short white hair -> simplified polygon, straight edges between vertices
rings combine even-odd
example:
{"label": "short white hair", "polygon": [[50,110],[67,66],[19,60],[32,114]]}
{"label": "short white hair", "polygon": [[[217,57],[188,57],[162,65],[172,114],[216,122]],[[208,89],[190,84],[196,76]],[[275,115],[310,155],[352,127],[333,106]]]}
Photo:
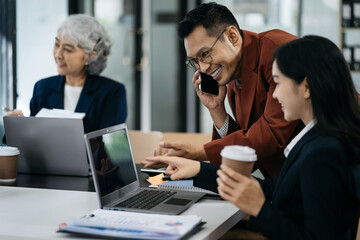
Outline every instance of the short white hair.
{"label": "short white hair", "polygon": [[[60,26],[57,32],[58,37],[67,41],[75,46],[83,49],[85,53],[90,54],[88,64],[86,67],[87,74],[100,74],[104,70],[106,66],[106,62],[109,55],[112,44],[111,40],[107,32],[103,26],[94,18],[90,16],[82,14],[75,14],[69,16]],[[94,50],[97,54],[95,55],[90,55]]]}

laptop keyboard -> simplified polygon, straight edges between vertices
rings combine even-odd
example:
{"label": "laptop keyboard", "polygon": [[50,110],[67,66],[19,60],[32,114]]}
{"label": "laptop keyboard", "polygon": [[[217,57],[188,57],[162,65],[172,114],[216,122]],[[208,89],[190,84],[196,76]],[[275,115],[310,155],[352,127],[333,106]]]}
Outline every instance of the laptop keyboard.
{"label": "laptop keyboard", "polygon": [[130,198],[116,205],[116,207],[128,208],[145,209],[150,209],[175,194],[177,193],[173,191],[146,190],[142,190],[142,191],[138,193]]}

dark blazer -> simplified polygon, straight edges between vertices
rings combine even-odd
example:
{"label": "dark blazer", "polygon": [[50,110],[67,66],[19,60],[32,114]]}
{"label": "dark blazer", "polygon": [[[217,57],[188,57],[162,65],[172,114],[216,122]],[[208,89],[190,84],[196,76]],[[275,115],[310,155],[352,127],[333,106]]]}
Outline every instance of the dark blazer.
{"label": "dark blazer", "polygon": [[[81,112],[87,114],[83,120],[85,133],[93,131],[125,122],[127,115],[127,110],[126,93],[124,85],[120,83],[107,78],[95,75],[89,75],[86,80],[75,110],[75,112]],[[53,108],[64,109],[64,91],[65,77],[59,75],[40,80],[35,84],[33,94],[30,105],[31,116],[35,116],[42,108]]]}
{"label": "dark blazer", "polygon": [[[343,239],[344,234],[349,228],[360,206],[355,194],[360,190],[355,186],[353,171],[354,167],[348,164],[346,150],[339,140],[334,137],[322,134],[314,127],[300,139],[289,154],[279,176],[273,179],[259,180],[266,196],[266,200],[258,216],[250,219],[249,226],[255,230],[261,232],[270,239],[279,240],[284,239]],[[216,172],[216,167],[206,166],[210,171],[206,174],[200,173],[194,184],[201,187],[208,186],[209,182],[215,183],[211,190],[216,189],[216,181],[207,177],[213,177]]]}
{"label": "dark blazer", "polygon": [[213,141],[204,145],[205,150],[208,158],[213,164],[221,164],[220,152],[224,146],[231,145],[242,145],[251,147],[255,149],[258,156],[258,160],[256,165],[266,177],[274,177],[278,175],[284,162],[285,158],[283,154],[283,150],[291,140],[301,129],[304,125],[299,121],[289,122],[285,120],[281,107],[277,100],[272,97],[275,88],[275,84],[272,77],[272,73],[273,53],[278,46],[297,38],[296,36],[290,34],[280,30],[273,30],[257,34],[249,31],[242,30],[243,44],[241,74],[241,90],[237,87],[235,81],[231,81],[227,86],[227,95],[230,106],[235,119],[230,118],[227,136],[220,138],[215,130],[213,130]]}

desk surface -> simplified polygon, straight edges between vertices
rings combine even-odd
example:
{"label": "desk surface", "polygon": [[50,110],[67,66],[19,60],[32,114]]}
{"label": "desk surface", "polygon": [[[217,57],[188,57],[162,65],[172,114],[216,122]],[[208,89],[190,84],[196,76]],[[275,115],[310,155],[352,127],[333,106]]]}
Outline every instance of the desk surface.
{"label": "desk surface", "polygon": [[[56,233],[58,224],[71,217],[78,218],[100,207],[96,195],[91,177],[76,177],[18,174],[17,181],[9,186],[0,186],[0,239],[16,240],[69,239],[80,239],[64,233]],[[218,239],[246,215],[236,207],[230,203],[225,201],[204,199],[195,204],[181,215],[196,215],[201,216],[206,223],[196,234],[192,235],[189,239],[195,240],[204,239]],[[148,175],[139,171],[140,166],[137,166],[141,186],[148,186],[146,179]]]}
{"label": "desk surface", "polygon": [[[95,209],[99,208],[98,202],[95,192],[56,190],[33,188],[12,187],[0,186],[0,239],[12,239],[38,240],[45,239],[49,240],[54,239],[85,239],[83,238],[77,238],[64,233],[56,233],[58,224],[70,217],[77,218],[89,213]],[[244,213],[228,202],[220,200],[213,200],[205,199],[195,204],[181,215],[196,215],[201,216],[206,223],[199,232],[193,235],[190,239],[217,239],[221,236],[240,220],[244,217]]]}
{"label": "desk surface", "polygon": [[[86,191],[95,192],[95,188],[91,177],[85,177],[65,176],[47,175],[18,173],[16,178],[16,182],[10,183],[4,183],[0,182],[0,186],[7,186],[26,187],[39,188],[50,189],[67,190]],[[142,165],[138,164],[136,166],[141,188],[142,187],[146,187],[150,184],[146,180],[149,176],[149,175],[140,171]]]}

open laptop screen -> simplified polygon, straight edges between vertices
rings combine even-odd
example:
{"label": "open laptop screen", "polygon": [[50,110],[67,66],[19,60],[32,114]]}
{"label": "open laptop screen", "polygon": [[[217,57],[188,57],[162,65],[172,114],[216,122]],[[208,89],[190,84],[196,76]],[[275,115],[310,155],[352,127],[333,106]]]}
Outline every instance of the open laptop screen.
{"label": "open laptop screen", "polygon": [[98,183],[101,197],[106,196],[114,191],[137,181],[136,170],[133,163],[131,151],[125,128],[114,132],[106,133],[101,136],[90,138],[89,141],[91,148],[95,167],[95,171],[98,179]]}

